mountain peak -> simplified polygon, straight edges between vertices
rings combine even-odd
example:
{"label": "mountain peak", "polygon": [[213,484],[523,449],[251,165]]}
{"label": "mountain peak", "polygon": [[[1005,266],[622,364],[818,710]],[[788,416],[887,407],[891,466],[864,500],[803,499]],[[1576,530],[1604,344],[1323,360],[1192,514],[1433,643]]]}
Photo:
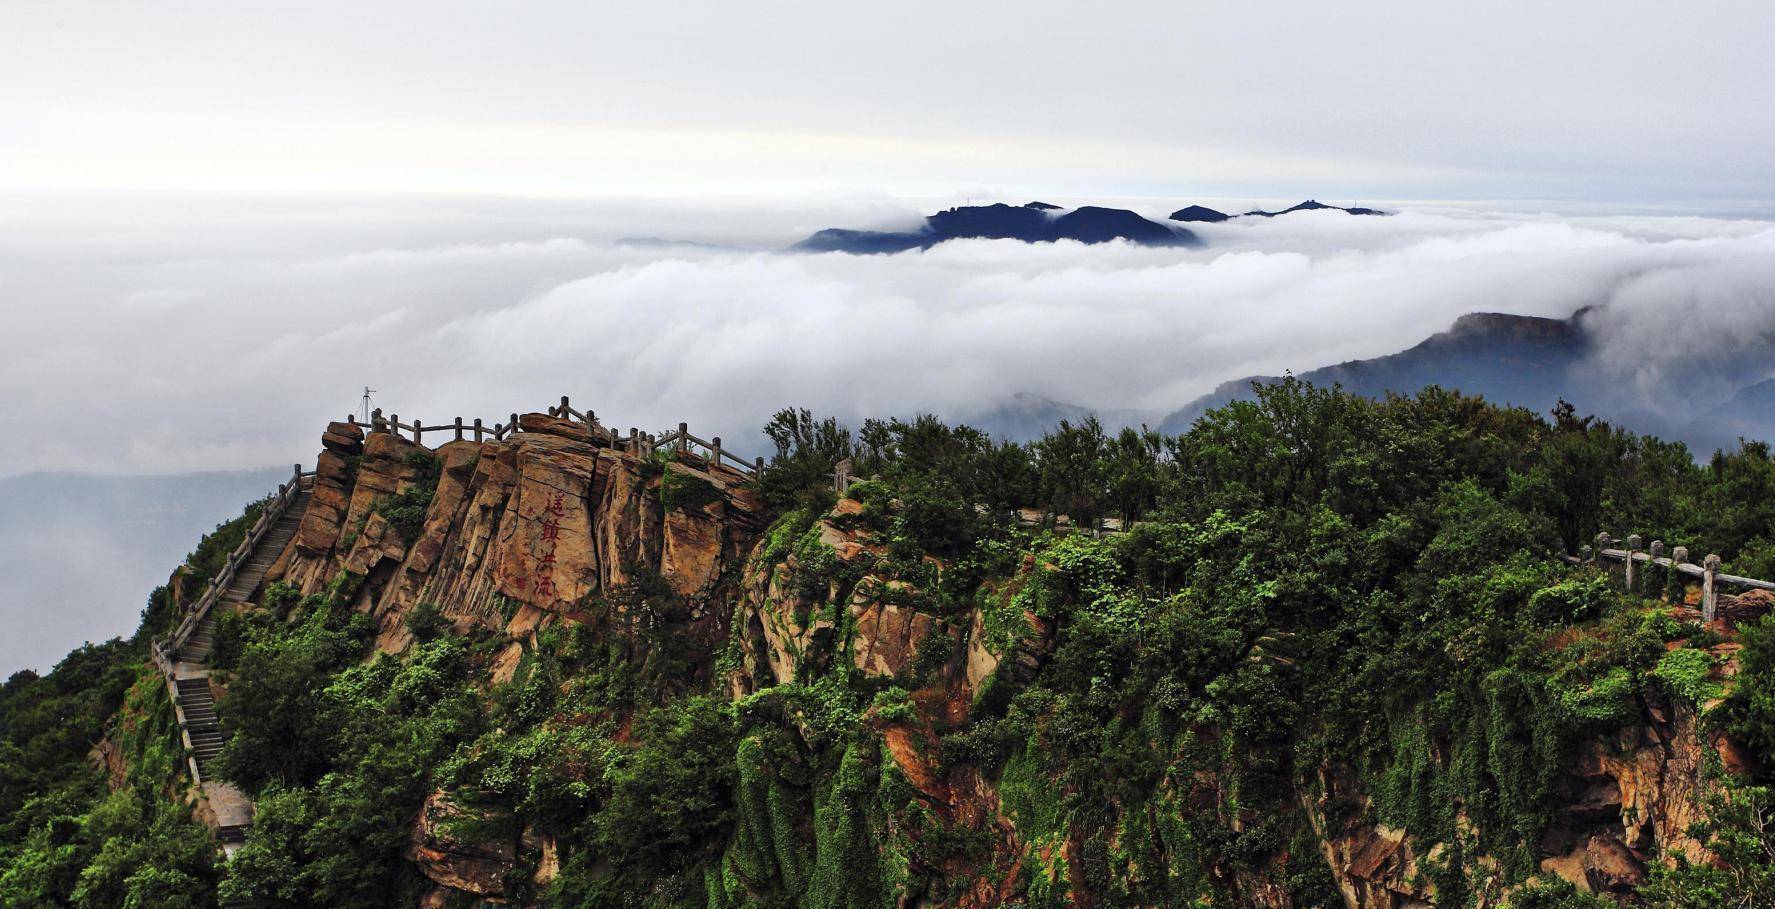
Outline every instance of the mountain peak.
{"label": "mountain peak", "polygon": [[1197,246],[1200,240],[1188,229],[1157,223],[1129,210],[1086,205],[1060,214],[1061,207],[1037,201],[1015,206],[1003,203],[951,207],[928,217],[920,230],[904,232],[863,231],[833,228],[820,231],[793,247],[801,251],[826,252],[833,251],[857,254],[889,253],[928,248],[946,240],[967,238],[1021,240],[1027,242],[1070,240],[1091,244],[1120,240],[1148,246]]}
{"label": "mountain peak", "polygon": [[1214,209],[1197,204],[1193,204],[1174,212],[1169,216],[1169,220],[1184,222],[1218,223],[1229,220],[1232,216]]}
{"label": "mountain peak", "polygon": [[1325,210],[1339,211],[1353,215],[1387,215],[1387,212],[1365,207],[1342,207],[1324,204],[1314,199],[1309,199],[1290,207],[1276,212],[1257,210],[1246,212],[1244,216],[1272,217],[1295,212]]}

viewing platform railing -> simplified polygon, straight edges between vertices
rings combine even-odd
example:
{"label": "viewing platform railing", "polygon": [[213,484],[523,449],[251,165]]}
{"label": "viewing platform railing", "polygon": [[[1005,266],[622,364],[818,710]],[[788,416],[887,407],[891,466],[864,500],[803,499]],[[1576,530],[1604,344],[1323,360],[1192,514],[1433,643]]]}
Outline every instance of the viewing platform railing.
{"label": "viewing platform railing", "polygon": [[1595,547],[1584,545],[1577,556],[1565,556],[1566,561],[1573,564],[1594,564],[1605,560],[1622,563],[1624,587],[1635,592],[1643,579],[1640,570],[1641,565],[1661,567],[1677,574],[1700,579],[1702,583],[1702,621],[1713,622],[1718,614],[1718,596],[1721,585],[1731,585],[1739,588],[1775,591],[1775,582],[1723,573],[1721,569],[1722,559],[1716,554],[1709,554],[1698,564],[1689,561],[1690,553],[1686,546],[1675,546],[1665,557],[1666,547],[1662,540],[1653,540],[1648,548],[1639,534],[1630,535],[1623,541],[1616,541],[1607,532],[1597,534]]}
{"label": "viewing platform railing", "polygon": [[[764,472],[765,462],[761,457],[748,460],[724,448],[720,436],[704,439],[691,434],[686,423],[680,422],[676,430],[657,435],[631,427],[626,435],[602,425],[591,411],[581,411],[571,407],[569,396],[562,396],[559,405],[551,406],[545,411],[548,416],[584,424],[591,435],[618,449],[646,456],[660,450],[673,450],[701,455],[713,466],[725,466],[747,476],[756,477]],[[347,424],[362,426],[370,432],[388,432],[423,445],[427,434],[448,433],[453,441],[505,441],[523,430],[519,413],[511,413],[506,422],[496,422],[489,426],[479,417],[466,421],[460,416],[445,424],[425,425],[416,417],[404,423],[397,413],[384,417],[380,408],[372,411],[368,425],[360,423],[355,414],[346,416]]]}

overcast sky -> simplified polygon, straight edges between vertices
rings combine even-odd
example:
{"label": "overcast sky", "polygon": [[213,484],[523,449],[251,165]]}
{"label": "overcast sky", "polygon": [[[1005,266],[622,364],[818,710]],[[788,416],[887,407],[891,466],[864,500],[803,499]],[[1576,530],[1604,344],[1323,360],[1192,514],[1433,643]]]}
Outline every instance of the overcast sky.
{"label": "overcast sky", "polygon": [[1320,196],[1339,200],[1540,199],[1737,210],[1768,205],[1772,191],[1775,5],[1760,0],[1496,2],[1021,2],[591,3],[330,2],[280,3],[8,0],[0,9],[0,184],[29,189],[90,187],[219,191],[782,195],[792,193]]}

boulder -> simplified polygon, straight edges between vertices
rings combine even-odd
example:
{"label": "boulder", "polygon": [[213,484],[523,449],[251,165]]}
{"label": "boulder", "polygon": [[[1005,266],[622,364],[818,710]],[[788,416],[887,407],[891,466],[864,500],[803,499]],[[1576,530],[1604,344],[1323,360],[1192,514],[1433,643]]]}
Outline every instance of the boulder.
{"label": "boulder", "polygon": [[551,416],[543,413],[526,413],[519,415],[518,426],[524,433],[545,434],[576,441],[593,441],[594,435],[590,426],[575,420]]}
{"label": "boulder", "polygon": [[323,433],[322,438],[323,449],[345,455],[354,455],[362,452],[363,448],[364,433],[361,426],[355,423],[331,422]]}
{"label": "boulder", "polygon": [[444,792],[435,792],[427,797],[414,822],[405,854],[427,878],[446,888],[485,897],[499,897],[505,895],[507,875],[516,867],[518,841],[516,820],[506,810],[460,804]]}

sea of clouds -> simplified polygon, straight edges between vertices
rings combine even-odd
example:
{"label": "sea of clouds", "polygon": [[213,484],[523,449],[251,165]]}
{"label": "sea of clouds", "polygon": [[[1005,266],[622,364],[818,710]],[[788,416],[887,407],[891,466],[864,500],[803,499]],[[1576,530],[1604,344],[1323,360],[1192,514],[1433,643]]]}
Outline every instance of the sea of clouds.
{"label": "sea of clouds", "polygon": [[1603,386],[1657,410],[1715,403],[1764,367],[1775,316],[1775,224],[1687,217],[1563,216],[1409,207],[1386,219],[1317,212],[1198,226],[1202,249],[963,240],[893,256],[787,254],[780,251],[817,227],[902,224],[917,220],[913,206],[870,201],[814,206],[479,202],[216,203],[190,211],[85,200],[75,205],[33,204],[0,222],[0,301],[9,322],[0,386],[13,430],[0,439],[0,475],[44,469],[159,473],[311,461],[321,421],[352,411],[365,384],[385,410],[437,422],[540,408],[565,392],[615,425],[660,428],[681,420],[743,448],[775,409],[792,404],[846,417],[932,411],[964,420],[1028,395],[1156,419],[1231,377],[1304,369],[1401,350],[1474,310],[1563,317],[1584,306],[1607,306],[1596,365]]}

